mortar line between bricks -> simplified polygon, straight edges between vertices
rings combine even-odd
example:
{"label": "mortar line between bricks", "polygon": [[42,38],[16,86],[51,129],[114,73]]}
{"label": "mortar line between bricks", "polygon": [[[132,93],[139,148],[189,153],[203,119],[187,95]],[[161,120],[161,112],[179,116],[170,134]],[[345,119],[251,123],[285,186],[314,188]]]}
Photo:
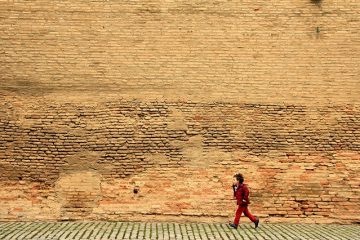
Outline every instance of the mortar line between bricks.
{"label": "mortar line between bricks", "polygon": [[121,221],[117,222],[117,226],[118,226],[116,230],[116,233],[114,233],[115,237],[115,239],[119,239],[119,235],[123,228],[124,222],[119,222]]}
{"label": "mortar line between bricks", "polygon": [[222,232],[219,228],[218,224],[214,224],[214,226],[216,229],[216,230],[219,234],[221,238],[221,239],[226,240],[228,240],[225,238],[227,238],[226,234]]}
{"label": "mortar line between bricks", "polygon": [[141,228],[143,232],[142,231],[142,236],[143,238],[141,239],[146,239],[148,232],[148,223],[142,223],[142,227]]}
{"label": "mortar line between bricks", "polygon": [[195,224],[196,233],[197,233],[199,239],[200,237],[200,240],[203,240],[200,232],[199,225],[200,224]]}
{"label": "mortar line between bricks", "polygon": [[51,223],[44,223],[47,225],[38,233],[39,237],[41,237],[48,231],[51,226]]}
{"label": "mortar line between bricks", "polygon": [[104,222],[99,229],[99,231],[97,235],[94,237],[97,238],[102,239],[103,236],[106,232],[106,230],[108,227],[109,222]]}
{"label": "mortar line between bricks", "polygon": [[337,230],[339,231],[334,232],[331,227],[332,226],[325,226],[324,229],[326,231],[328,231],[334,234],[339,234],[339,232],[341,233],[342,237],[350,237],[350,236],[352,233],[353,232],[349,229],[351,228],[346,228],[342,227]]}
{"label": "mortar line between bricks", "polygon": [[89,238],[93,231],[93,228],[94,230],[96,224],[93,222],[89,222],[89,226],[88,227],[84,232],[82,235],[82,237],[86,239],[87,238]]}
{"label": "mortar line between bricks", "polygon": [[122,235],[121,239],[125,239],[124,238],[127,232],[127,229],[129,224],[127,221],[126,224],[123,235]]}
{"label": "mortar line between bricks", "polygon": [[204,240],[202,233],[201,235],[201,231],[200,227],[201,223],[197,223],[199,224],[196,224],[196,229],[199,235],[200,240]]}
{"label": "mortar line between bricks", "polygon": [[55,231],[56,231],[57,227],[57,226],[61,226],[57,223],[55,222],[53,222],[51,227],[50,228],[48,233],[43,236],[45,237],[43,238],[48,239],[51,234]]}
{"label": "mortar line between bricks", "polygon": [[109,223],[106,229],[105,230],[105,231],[102,237],[102,238],[106,237],[104,238],[109,239],[112,233],[112,232],[116,225],[117,224],[113,222],[109,222]]}
{"label": "mortar line between bricks", "polygon": [[[312,234],[308,232],[310,231],[307,231],[306,227],[311,226],[309,227],[317,226],[315,225],[308,225],[308,226],[301,224],[299,224],[297,228],[296,227],[297,231],[300,231],[302,235],[304,235],[308,237],[313,237],[311,236]],[[294,226],[288,225],[286,225],[286,228],[292,230],[294,230]],[[314,230],[312,231],[316,231],[316,233],[320,232],[319,229]],[[322,235],[320,236],[325,237],[323,238],[327,239],[327,237]]]}
{"label": "mortar line between bricks", "polygon": [[134,222],[134,223],[131,236],[132,236],[132,238],[138,239],[139,232],[140,230],[140,226],[139,222]]}
{"label": "mortar line between bricks", "polygon": [[210,238],[214,238],[214,236],[210,226],[210,224],[206,224],[205,223],[204,228],[207,233],[207,237]]}
{"label": "mortar line between bricks", "polygon": [[137,236],[138,238],[142,237],[142,239],[144,239],[146,235],[146,223],[143,223],[143,221],[140,225],[139,231],[139,235]]}
{"label": "mortar line between bricks", "polygon": [[98,221],[94,222],[93,221],[92,226],[93,226],[91,230],[89,236],[88,234],[88,238],[95,238],[98,233],[99,229],[103,223],[104,222],[96,222]]}
{"label": "mortar line between bricks", "polygon": [[190,234],[190,236],[194,239],[196,239],[196,237],[191,223],[188,224],[191,236]]}
{"label": "mortar line between bricks", "polygon": [[168,233],[169,238],[172,238],[170,237],[174,235],[175,237],[176,235],[176,231],[173,223],[167,223]]}
{"label": "mortar line between bricks", "polygon": [[[198,227],[200,234],[201,238],[205,240],[209,239],[209,238],[206,231],[204,227],[204,223],[200,223],[199,225],[198,223]],[[206,238],[203,238],[204,237]]]}
{"label": "mortar line between bricks", "polygon": [[[301,233],[309,237],[312,237],[314,232],[315,231],[317,233],[321,233],[321,237],[325,237],[323,238],[327,239],[327,236],[326,235],[324,236],[323,233],[320,228],[321,228],[321,226],[311,225],[309,226],[314,227],[316,227],[314,228],[316,229],[310,232],[311,231],[307,231],[306,227],[308,226],[300,224],[299,226]],[[287,227],[290,229],[295,230],[294,227],[295,226],[288,225]]]}
{"label": "mortar line between bricks", "polygon": [[166,233],[168,237],[169,239],[170,237],[174,232],[173,233],[174,230],[172,228],[171,223],[166,223],[166,231],[167,229]]}
{"label": "mortar line between bricks", "polygon": [[[61,232],[60,230],[55,237],[58,239],[64,234],[63,230],[64,231],[66,232],[71,226],[71,222],[66,222],[65,224],[64,222],[64,226],[61,228]],[[62,222],[61,224],[63,224]]]}
{"label": "mortar line between bricks", "polygon": [[120,225],[118,229],[117,228],[117,232],[115,236],[115,239],[118,239],[118,235],[120,234],[122,228],[123,222],[118,222],[119,226]]}
{"label": "mortar line between bricks", "polygon": [[216,224],[211,224],[209,225],[213,234],[216,238],[219,237],[222,239],[222,237],[218,231],[215,225]]}
{"label": "mortar line between bricks", "polygon": [[[305,237],[310,237],[310,238],[314,236],[313,234],[319,235],[323,238],[328,240],[328,237],[326,233],[324,236],[324,232],[321,230],[321,226],[312,225],[309,227],[311,227],[315,230],[309,231],[307,230],[307,226],[303,225],[299,225],[301,226],[299,227],[302,235],[307,236]],[[295,230],[293,226],[289,225],[288,228],[294,230]]]}
{"label": "mortar line between bricks", "polygon": [[186,239],[183,237],[186,237],[185,233],[186,235],[186,229],[184,225],[185,224],[179,224],[180,231],[181,235],[181,239],[184,240]]}
{"label": "mortar line between bricks", "polygon": [[238,230],[237,232],[237,228],[236,230],[234,229],[230,229],[230,232],[234,238],[234,239],[238,239],[238,238],[236,235],[235,237],[235,233],[238,233],[239,236]]}
{"label": "mortar line between bricks", "polygon": [[84,239],[89,238],[90,232],[91,234],[91,229],[94,228],[94,223],[92,222],[87,222],[86,225],[85,225],[80,237],[80,239]]}
{"label": "mortar line between bricks", "polygon": [[197,239],[203,240],[200,233],[198,226],[198,224],[193,224],[193,228],[195,231]]}
{"label": "mortar line between bricks", "polygon": [[[357,236],[360,235],[360,233],[359,235],[360,230],[356,232],[356,230],[352,230],[352,227],[348,226],[347,225],[346,229],[343,230],[343,234],[348,237],[350,238],[354,237],[357,232]],[[351,234],[347,232],[349,232],[350,230]]]}
{"label": "mortar line between bricks", "polygon": [[159,223],[155,223],[155,229],[156,235],[156,239],[159,239]]}
{"label": "mortar line between bricks", "polygon": [[[29,234],[33,234],[29,236],[29,238],[33,238],[46,227],[46,225],[44,226],[40,226],[40,227],[38,230],[35,224],[34,231],[31,233]],[[42,224],[44,223],[39,223]]]}
{"label": "mortar line between bricks", "polygon": [[212,225],[214,224],[207,224],[207,226],[212,238],[216,239],[217,236],[216,235],[213,230],[213,229]]}
{"label": "mortar line between bricks", "polygon": [[110,226],[114,226],[110,228],[110,231],[108,235],[108,238],[111,239],[111,235],[112,236],[114,231],[115,231],[117,224],[117,222],[112,222],[113,225]]}
{"label": "mortar line between bricks", "polygon": [[188,239],[192,239],[194,238],[191,227],[188,223],[186,223],[184,224],[185,228],[185,233]]}
{"label": "mortar line between bricks", "polygon": [[25,225],[24,227],[23,225],[21,230],[17,232],[18,233],[14,235],[10,238],[15,238],[15,239],[21,235],[26,233],[26,230],[30,228],[31,223],[25,223]]}
{"label": "mortar line between bricks", "polygon": [[156,227],[154,223],[151,223],[150,226],[150,238],[154,239],[155,237],[156,239]]}
{"label": "mortar line between bricks", "polygon": [[68,222],[68,224],[66,224],[66,226],[62,229],[63,233],[59,236],[59,238],[64,237],[65,234],[69,231],[70,231],[73,225],[73,222]]}
{"label": "mortar line between bricks", "polygon": [[181,231],[180,230],[180,226],[178,224],[172,223],[172,226],[174,230],[174,235],[176,236],[180,236],[180,237],[177,238],[180,239],[181,236],[181,238],[182,239]]}
{"label": "mortar line between bricks", "polygon": [[70,239],[74,239],[74,237],[78,234],[80,229],[82,228],[79,228],[83,225],[82,224],[81,222],[77,222],[73,224],[75,224],[75,227],[73,228],[71,233],[69,233],[71,234],[66,237]]}
{"label": "mortar line between bricks", "polygon": [[136,239],[139,239],[140,236],[139,236],[141,232],[144,233],[143,228],[144,224],[143,226],[143,223],[138,223],[138,233],[137,231]]}
{"label": "mortar line between bricks", "polygon": [[202,225],[204,231],[207,238],[208,239],[209,239],[213,238],[212,233],[209,228],[209,224],[208,223],[204,223],[203,226]]}
{"label": "mortar line between bricks", "polygon": [[151,223],[151,234],[150,238],[153,239],[158,239],[157,226],[157,224],[155,223]]}
{"label": "mortar line between bricks", "polygon": [[57,222],[52,222],[52,224],[50,228],[49,227],[49,232],[48,232],[45,234],[44,235],[45,239],[50,239],[51,234],[56,233],[56,230],[60,227],[62,226]]}
{"label": "mortar line between bricks", "polygon": [[75,238],[81,239],[84,234],[85,234],[87,226],[91,224],[88,222],[83,222],[81,227],[81,230],[76,233],[77,234],[73,236],[73,239],[77,239]]}
{"label": "mortar line between bricks", "polygon": [[281,236],[274,235],[274,232],[273,234],[272,230],[276,231],[275,230],[272,225],[267,225],[265,224],[259,227],[261,229],[259,230],[266,229],[266,234],[270,236],[273,239],[279,239],[279,237],[283,238],[283,236],[279,234]]}
{"label": "mortar line between bricks", "polygon": [[161,223],[161,231],[163,236],[163,240],[164,239],[169,236],[169,232],[168,225],[167,223]]}
{"label": "mortar line between bricks", "polygon": [[150,222],[146,222],[144,228],[144,238],[146,239],[150,239],[151,235],[151,224]]}
{"label": "mortar line between bricks", "polygon": [[162,223],[161,226],[161,230],[163,237],[164,240],[169,234],[168,224],[166,223]]}
{"label": "mortar line between bricks", "polygon": [[76,231],[76,226],[77,226],[76,222],[72,222],[71,225],[71,227],[66,231],[64,236],[62,236],[66,239],[70,239],[71,234],[75,233],[73,232]]}
{"label": "mortar line between bricks", "polygon": [[145,237],[151,238],[151,224],[147,222],[145,225],[145,229],[144,234]]}
{"label": "mortar line between bricks", "polygon": [[154,235],[156,238],[156,233],[155,224],[154,223],[150,223],[150,239],[154,239]]}
{"label": "mortar line between bricks", "polygon": [[253,236],[250,236],[251,232],[251,230],[247,224],[242,224],[238,226],[240,226],[240,230],[239,227],[236,231],[240,232],[238,231],[241,230],[246,237],[249,238]]}
{"label": "mortar line between bricks", "polygon": [[176,231],[177,228],[175,224],[173,223],[169,223],[169,230],[170,228],[169,233],[171,238],[171,234],[172,235],[176,236],[177,229]]}
{"label": "mortar line between bricks", "polygon": [[131,222],[129,231],[128,232],[128,237],[130,240],[133,233],[134,229],[134,224],[136,223],[132,222]]}
{"label": "mortar line between bricks", "polygon": [[58,222],[55,222],[54,225],[54,231],[48,234],[47,237],[54,237],[63,229],[66,224],[67,223],[62,223],[62,224]]}
{"label": "mortar line between bricks", "polygon": [[8,234],[5,233],[4,235],[5,239],[10,236],[14,234],[13,233],[20,227],[15,223],[12,227],[11,225],[11,229],[10,227],[9,232]]}
{"label": "mortar line between bricks", "polygon": [[58,223],[60,224],[60,229],[54,234],[56,239],[59,239],[62,234],[62,231],[68,228],[68,225],[71,223],[69,222],[62,222]]}
{"label": "mortar line between bricks", "polygon": [[316,230],[322,234],[322,237],[326,237],[325,238],[330,240],[333,236],[334,235],[330,233],[325,229],[321,227],[323,226],[317,226],[318,229]]}
{"label": "mortar line between bricks", "polygon": [[17,226],[15,222],[14,225],[11,226],[8,230],[4,231],[3,237],[5,237],[2,239],[10,239],[10,236],[12,236],[18,232],[15,231],[19,228],[18,224]]}
{"label": "mortar line between bricks", "polygon": [[229,230],[230,230],[228,226],[229,225],[225,225],[225,226],[224,228],[224,224],[220,223],[222,224],[219,224],[220,229],[224,232],[227,238],[227,239],[231,239],[229,234],[228,231]]}
{"label": "mortar line between bricks", "polygon": [[72,239],[77,239],[78,237],[79,236],[83,234],[83,230],[87,224],[86,222],[80,222],[76,227],[76,232],[73,234],[69,236]]}
{"label": "mortar line between bricks", "polygon": [[[35,235],[38,227],[38,224],[40,223],[31,223],[31,227],[29,229],[29,233],[28,230],[26,233],[25,231],[25,236],[26,238],[30,238],[30,239],[32,238],[31,233],[32,235],[35,231]],[[10,237],[9,239],[11,239]]]}
{"label": "mortar line between bricks", "polygon": [[136,240],[138,238],[136,237],[138,234],[138,223],[136,222],[134,222],[132,228],[130,236],[131,239],[134,239],[134,236]]}
{"label": "mortar line between bricks", "polygon": [[[263,224],[259,227],[260,229],[258,230],[261,230],[265,229],[267,236],[268,234],[271,238],[284,239],[285,239],[285,237],[281,235],[277,232],[276,228],[270,224]],[[274,233],[275,232],[277,233]]]}
{"label": "mortar line between bricks", "polygon": [[[288,239],[293,239],[293,237],[289,235],[289,231],[282,232],[282,230],[279,234],[285,238]],[[285,227],[285,226],[281,226],[281,228],[289,230]],[[276,229],[278,229],[277,227]]]}
{"label": "mortar line between bricks", "polygon": [[[340,231],[339,231],[334,232],[336,231],[332,231],[334,230],[330,227],[326,226],[322,228],[324,228],[324,232],[325,231],[332,233],[333,235],[335,234],[339,234],[339,232],[340,232],[341,237],[344,237],[346,239],[350,238],[350,240],[352,236],[347,233],[349,232],[345,230],[344,232],[342,228],[340,228]],[[360,233],[359,234],[360,236]]]}
{"label": "mortar line between bricks", "polygon": [[115,227],[116,224],[113,222],[108,222],[108,224],[105,229],[104,234],[100,237],[102,238],[109,239],[111,235],[112,231]]}
{"label": "mortar line between bricks", "polygon": [[238,239],[235,235],[235,233],[238,233],[237,228],[236,230],[232,228],[229,228],[229,225],[224,223],[223,225],[224,231],[226,231],[228,234],[230,239]]}
{"label": "mortar line between bricks", "polygon": [[88,237],[96,238],[100,233],[102,229],[102,226],[106,223],[102,222],[96,222],[96,227],[92,232],[92,234]]}
{"label": "mortar line between bricks", "polygon": [[2,229],[6,229],[10,226],[17,223],[12,222],[0,222],[0,231]]}
{"label": "mortar line between bricks", "polygon": [[[164,239],[164,232],[163,223],[157,223],[156,226],[157,239],[162,240]],[[163,238],[160,238],[161,237]]]}

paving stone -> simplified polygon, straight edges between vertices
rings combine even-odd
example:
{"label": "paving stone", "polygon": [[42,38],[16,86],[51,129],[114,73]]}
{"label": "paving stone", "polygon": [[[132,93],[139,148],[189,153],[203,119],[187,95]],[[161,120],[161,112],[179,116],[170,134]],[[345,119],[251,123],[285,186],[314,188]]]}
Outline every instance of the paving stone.
{"label": "paving stone", "polygon": [[213,223],[214,224],[198,223],[162,223],[126,222],[20,222],[8,223],[2,222],[0,225],[0,239],[9,240],[15,239],[60,240],[66,240],[71,239],[75,240],[92,239],[110,240],[121,239],[157,239],[161,240],[184,239],[204,240],[211,239],[219,239],[226,240],[237,239],[279,240],[283,239],[290,240],[296,239],[297,240],[321,239],[334,240],[353,240],[360,239],[360,225],[337,225],[333,224],[329,225],[313,224],[262,224],[258,229],[254,229],[252,224],[241,224],[237,230],[229,228],[227,224]]}

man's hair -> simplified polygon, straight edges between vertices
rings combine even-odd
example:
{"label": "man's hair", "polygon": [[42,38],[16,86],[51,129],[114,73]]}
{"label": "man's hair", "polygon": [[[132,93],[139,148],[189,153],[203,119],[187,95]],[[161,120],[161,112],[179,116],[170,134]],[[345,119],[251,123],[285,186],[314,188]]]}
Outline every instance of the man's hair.
{"label": "man's hair", "polygon": [[244,178],[242,174],[238,173],[233,176],[241,183],[245,182],[244,181]]}

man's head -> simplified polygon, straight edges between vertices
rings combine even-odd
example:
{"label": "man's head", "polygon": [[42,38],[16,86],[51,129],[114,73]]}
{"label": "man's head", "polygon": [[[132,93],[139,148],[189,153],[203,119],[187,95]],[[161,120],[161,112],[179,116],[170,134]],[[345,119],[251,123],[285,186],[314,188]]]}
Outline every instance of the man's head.
{"label": "man's head", "polygon": [[238,173],[234,175],[234,179],[235,177],[237,181],[241,184],[244,182],[244,178],[242,174]]}

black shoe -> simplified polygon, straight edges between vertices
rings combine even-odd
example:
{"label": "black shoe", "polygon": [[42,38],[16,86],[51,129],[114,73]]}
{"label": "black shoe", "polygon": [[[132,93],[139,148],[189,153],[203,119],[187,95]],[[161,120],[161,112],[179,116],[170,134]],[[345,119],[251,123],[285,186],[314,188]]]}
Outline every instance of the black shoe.
{"label": "black shoe", "polygon": [[238,225],[231,223],[230,222],[229,226],[235,229],[237,229]]}
{"label": "black shoe", "polygon": [[260,221],[258,217],[256,217],[256,221],[254,222],[255,224],[255,230],[258,226],[259,224],[259,220]]}

